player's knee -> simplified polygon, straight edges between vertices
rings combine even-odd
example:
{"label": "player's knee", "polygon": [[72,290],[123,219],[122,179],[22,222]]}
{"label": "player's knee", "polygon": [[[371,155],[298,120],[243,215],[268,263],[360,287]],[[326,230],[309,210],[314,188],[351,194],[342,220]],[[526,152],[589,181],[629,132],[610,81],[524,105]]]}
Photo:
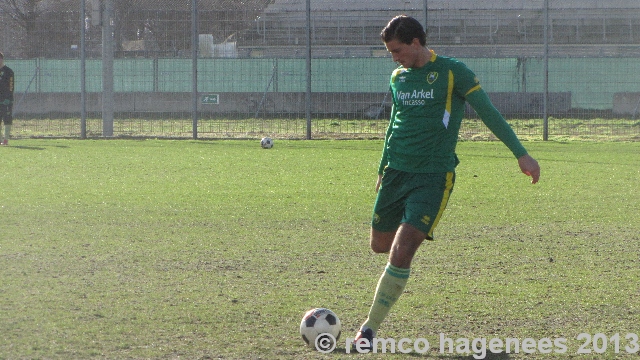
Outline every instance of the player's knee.
{"label": "player's knee", "polygon": [[388,246],[385,244],[381,244],[378,242],[374,242],[373,239],[370,243],[371,248],[373,252],[378,253],[388,253],[390,250],[390,245]]}
{"label": "player's knee", "polygon": [[372,229],[370,241],[370,246],[372,250],[376,253],[388,253],[390,250],[395,236],[395,232],[382,232]]}

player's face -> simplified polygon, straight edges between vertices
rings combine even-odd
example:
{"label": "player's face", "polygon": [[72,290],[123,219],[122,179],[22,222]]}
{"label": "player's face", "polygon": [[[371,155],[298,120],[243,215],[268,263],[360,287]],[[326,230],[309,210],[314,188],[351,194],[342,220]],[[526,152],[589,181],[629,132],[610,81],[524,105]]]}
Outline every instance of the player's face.
{"label": "player's face", "polygon": [[385,43],[387,50],[392,54],[393,61],[401,65],[406,68],[411,68],[415,67],[420,57],[423,47],[416,37],[411,44],[403,43],[395,39]]}

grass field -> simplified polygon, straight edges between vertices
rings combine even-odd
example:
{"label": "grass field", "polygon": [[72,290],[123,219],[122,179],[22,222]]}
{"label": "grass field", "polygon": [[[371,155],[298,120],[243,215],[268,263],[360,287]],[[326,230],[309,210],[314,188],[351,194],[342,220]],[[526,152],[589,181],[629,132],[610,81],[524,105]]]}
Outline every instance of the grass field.
{"label": "grass field", "polygon": [[[276,141],[274,149],[262,150],[257,141],[127,140],[47,140],[19,139],[0,149],[0,359],[291,359],[362,358],[366,355],[345,354],[344,337],[352,337],[365,316],[387,256],[373,254],[368,247],[369,222],[381,141]],[[559,355],[501,353],[488,359],[555,358],[598,359],[635,358],[633,339],[625,339],[626,334],[640,334],[640,216],[640,143],[608,142],[525,142],[526,147],[542,166],[542,181],[534,186],[519,172],[514,158],[500,142],[460,142],[456,186],[434,241],[424,245],[417,254],[406,289],[377,335],[386,338],[428,338],[432,348],[425,354],[370,355],[366,358],[473,359],[472,354],[439,353],[439,333],[452,338],[566,339],[567,352]],[[303,313],[311,307],[331,307],[343,321],[343,337],[332,355],[323,355],[303,346],[297,330]],[[604,353],[575,354],[585,341],[578,338],[580,333],[620,336],[618,354],[611,341]],[[584,348],[603,347],[599,341]]]}

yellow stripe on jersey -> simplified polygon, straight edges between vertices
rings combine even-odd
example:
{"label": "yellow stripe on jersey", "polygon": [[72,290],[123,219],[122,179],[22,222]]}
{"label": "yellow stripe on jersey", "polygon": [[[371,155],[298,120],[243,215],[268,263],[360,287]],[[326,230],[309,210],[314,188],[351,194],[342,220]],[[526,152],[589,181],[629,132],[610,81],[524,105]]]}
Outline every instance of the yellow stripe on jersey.
{"label": "yellow stripe on jersey", "polygon": [[454,82],[454,77],[453,73],[450,69],[448,75],[448,88],[447,92],[446,109],[447,113],[451,114],[452,101]]}
{"label": "yellow stripe on jersey", "polygon": [[468,91],[465,95],[466,96],[473,92],[478,90],[482,88],[481,87],[479,84],[475,86]]}
{"label": "yellow stripe on jersey", "polygon": [[444,211],[447,205],[453,186],[454,172],[446,172],[446,179],[445,188],[439,211],[432,225],[427,234],[427,239],[432,241],[433,237],[433,231],[436,226],[441,218]]}
{"label": "yellow stripe on jersey", "polygon": [[454,81],[454,77],[453,73],[450,69],[448,75],[448,86],[445,111],[443,118],[443,123],[446,129],[448,127],[451,113],[452,101]]}

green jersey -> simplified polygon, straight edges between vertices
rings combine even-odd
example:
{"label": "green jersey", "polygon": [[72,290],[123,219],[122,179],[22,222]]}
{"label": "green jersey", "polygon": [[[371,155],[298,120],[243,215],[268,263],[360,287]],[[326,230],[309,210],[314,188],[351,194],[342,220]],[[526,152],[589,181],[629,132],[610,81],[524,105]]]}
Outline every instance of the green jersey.
{"label": "green jersey", "polygon": [[508,124],[491,103],[475,75],[465,64],[453,58],[438,56],[431,50],[431,60],[421,68],[397,68],[391,76],[390,85],[393,101],[390,123],[386,133],[383,153],[379,169],[380,175],[387,166],[398,170],[415,173],[436,173],[453,171],[459,162],[455,152],[459,132],[465,109],[465,102],[469,102],[482,120],[497,137],[518,157],[527,153]]}

